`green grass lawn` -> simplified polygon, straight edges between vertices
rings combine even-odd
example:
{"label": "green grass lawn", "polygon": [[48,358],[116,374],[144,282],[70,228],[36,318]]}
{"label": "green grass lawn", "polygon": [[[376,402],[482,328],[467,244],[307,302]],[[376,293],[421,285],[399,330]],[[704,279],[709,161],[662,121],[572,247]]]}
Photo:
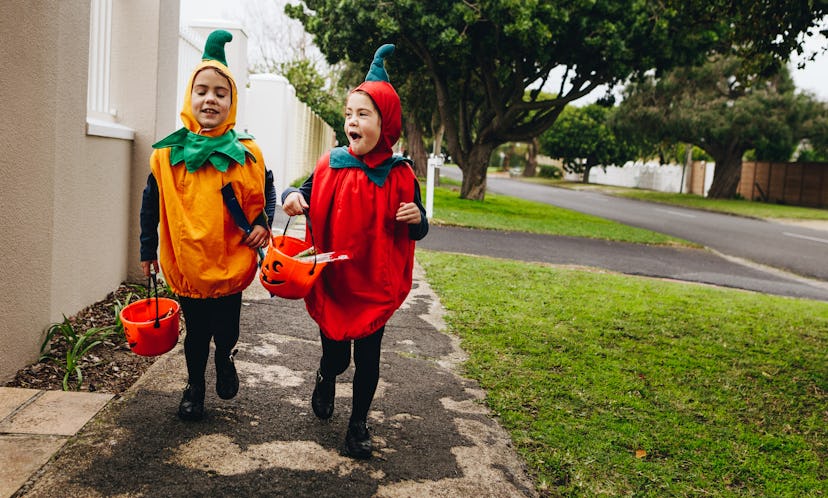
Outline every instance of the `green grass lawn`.
{"label": "green grass lawn", "polygon": [[[486,401],[512,437],[544,496],[828,496],[828,303],[613,274],[418,250],[417,257],[446,310],[450,332],[458,335],[470,356],[463,369],[487,391]],[[436,189],[435,221],[466,226],[592,237],[652,244],[676,242],[645,231],[546,205],[488,193],[484,202],[462,201],[449,185]],[[820,219],[818,210],[764,204],[736,214],[759,217]],[[667,194],[659,200],[721,211],[756,202],[707,200],[699,197]],[[658,193],[634,191],[654,201]]]}
{"label": "green grass lawn", "polygon": [[542,265],[418,250],[417,257],[446,310],[450,332],[459,336],[470,357],[463,367],[466,375],[479,381],[487,393],[486,401],[508,431],[534,477],[539,492],[551,496],[828,496],[828,303],[779,297],[593,271],[562,269]]}

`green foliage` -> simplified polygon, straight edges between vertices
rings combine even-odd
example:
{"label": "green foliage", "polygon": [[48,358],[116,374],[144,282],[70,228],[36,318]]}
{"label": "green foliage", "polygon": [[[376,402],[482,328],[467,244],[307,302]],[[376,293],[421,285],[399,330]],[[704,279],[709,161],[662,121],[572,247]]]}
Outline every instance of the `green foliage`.
{"label": "green foliage", "polygon": [[343,111],[346,92],[342,89],[332,92],[324,77],[320,74],[312,62],[306,59],[298,59],[280,65],[279,71],[290,83],[296,91],[296,97],[307,105],[329,125],[333,128],[340,144],[348,143],[344,130],[344,118]]}
{"label": "green foliage", "polygon": [[[347,59],[366,68],[376,48],[386,42],[396,43],[398,52],[386,62],[393,84],[410,83],[402,98],[407,105],[436,105],[444,126],[448,151],[470,180],[464,182],[461,196],[483,199],[483,176],[492,149],[505,142],[530,141],[552,125],[565,105],[587,94],[603,84],[612,84],[653,69],[660,73],[672,67],[700,61],[711,51],[730,51],[732,47],[761,47],[781,60],[787,57],[801,32],[817,23],[825,9],[821,4],[793,9],[788,3],[746,2],[603,0],[584,2],[492,0],[487,2],[398,0],[391,2],[370,2],[366,0],[305,0],[285,7],[288,14],[302,23],[330,64]],[[425,100],[407,94],[424,88],[433,85],[434,98]],[[547,82],[559,90],[553,99],[540,98],[540,91]],[[779,40],[766,41],[769,33],[779,34]],[[565,75],[561,82],[556,69]]]}
{"label": "green foliage", "polygon": [[548,156],[561,159],[567,172],[582,173],[597,165],[605,166],[617,165],[621,166],[628,161],[636,159],[639,151],[632,143],[616,133],[609,125],[613,110],[601,105],[593,104],[583,107],[567,106],[553,126],[539,136],[541,151]]}
{"label": "green foliage", "polygon": [[542,496],[819,496],[825,493],[828,431],[824,416],[828,400],[828,372],[824,369],[828,338],[828,303],[613,274],[418,250],[417,256],[448,314],[445,321],[470,356],[462,368],[486,390],[486,402],[507,430],[534,477],[536,487]]}
{"label": "green foliage", "polygon": [[797,94],[790,76],[784,66],[771,76],[744,75],[745,62],[735,58],[713,58],[702,66],[678,68],[658,79],[650,77],[629,86],[612,124],[619,133],[641,143],[676,142],[680,141],[695,144],[709,154],[716,162],[716,173],[708,195],[718,198],[732,198],[738,185],[742,157],[747,150],[754,149],[757,159],[787,159],[800,139],[804,137],[806,123],[825,110],[807,95]]}
{"label": "green foliage", "polygon": [[[48,359],[56,362],[64,370],[63,385],[63,390],[67,392],[70,388],[70,379],[73,375],[76,381],[73,389],[79,389],[84,381],[80,363],[90,350],[99,345],[107,338],[119,332],[116,326],[94,327],[82,332],[76,331],[74,326],[64,314],[62,322],[54,323],[47,328],[45,339],[40,348],[41,360]],[[65,356],[60,359],[53,357],[49,352],[52,342],[63,343],[66,349]]]}
{"label": "green foliage", "polygon": [[114,304],[110,307],[113,311],[115,323],[113,327],[115,334],[123,337],[124,329],[120,314],[125,307],[132,303],[133,299],[137,297],[135,293],[129,292],[125,297],[123,303],[118,297],[114,298]]}
{"label": "green foliage", "polygon": [[548,165],[540,165],[538,168],[538,176],[542,178],[546,178],[557,179],[563,178],[563,171],[556,166]]}
{"label": "green foliage", "polygon": [[527,162],[527,144],[523,143],[518,143],[511,142],[498,146],[493,152],[489,161],[489,166],[504,170],[512,168],[522,168],[526,166]]}
{"label": "green foliage", "polygon": [[290,186],[295,188],[299,188],[304,182],[307,178],[308,177],[300,177],[293,181]]}
{"label": "green foliage", "polygon": [[799,162],[828,162],[828,150],[814,148],[812,145],[808,144],[799,150],[796,161]]}

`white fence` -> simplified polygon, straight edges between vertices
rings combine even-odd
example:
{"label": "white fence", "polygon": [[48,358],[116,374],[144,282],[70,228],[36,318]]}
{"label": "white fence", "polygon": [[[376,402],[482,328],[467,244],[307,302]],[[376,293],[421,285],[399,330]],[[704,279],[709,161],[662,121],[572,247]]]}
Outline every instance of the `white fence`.
{"label": "white fence", "polygon": [[335,134],[332,128],[328,125],[296,97],[294,89],[285,78],[273,75],[247,75],[246,36],[239,26],[226,23],[193,26],[180,29],[179,44],[178,107],[175,112],[177,127],[181,126],[178,116],[184,97],[183,93],[193,69],[201,61],[206,35],[214,29],[225,29],[233,33],[234,39],[226,48],[228,60],[240,93],[237,109],[237,128],[253,135],[262,151],[267,168],[273,172],[275,187],[278,195],[293,182],[308,175],[312,170],[318,157],[335,144]]}
{"label": "white fence", "polygon": [[[666,192],[679,193],[685,193],[690,192],[691,168],[673,164],[662,165],[657,162],[629,162],[622,167],[610,166],[603,168],[599,166],[591,168],[589,175],[590,183],[597,184],[637,188]],[[712,183],[714,169],[711,164],[705,171],[704,188],[705,197]],[[580,180],[582,175],[575,175],[567,174],[566,179]]]}
{"label": "white fence", "polygon": [[262,150],[268,169],[273,171],[277,195],[295,180],[307,176],[312,170],[319,156],[334,145],[335,134],[332,128],[295,97],[295,91],[285,78],[273,75],[251,75],[247,109],[248,129]]}

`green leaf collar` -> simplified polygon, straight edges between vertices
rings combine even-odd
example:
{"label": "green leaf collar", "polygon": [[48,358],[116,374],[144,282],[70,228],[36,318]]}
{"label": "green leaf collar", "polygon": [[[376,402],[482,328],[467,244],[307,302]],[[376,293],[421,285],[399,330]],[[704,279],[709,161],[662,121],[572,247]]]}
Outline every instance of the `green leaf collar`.
{"label": "green leaf collar", "polygon": [[246,155],[250,156],[255,163],[255,156],[241,143],[239,139],[252,139],[252,136],[244,133],[239,133],[232,129],[219,137],[211,137],[197,134],[190,131],[186,128],[181,128],[153,145],[153,149],[171,148],[170,157],[170,165],[178,165],[183,161],[188,172],[194,172],[208,162],[217,170],[221,172],[226,172],[230,165],[231,161],[241,165],[245,164]]}
{"label": "green leaf collar", "polygon": [[331,149],[329,166],[333,169],[348,168],[352,167],[361,169],[367,175],[368,179],[379,187],[383,186],[386,179],[392,168],[402,163],[407,163],[408,159],[403,158],[402,156],[394,155],[390,157],[374,168],[370,167],[349,153],[347,145]]}

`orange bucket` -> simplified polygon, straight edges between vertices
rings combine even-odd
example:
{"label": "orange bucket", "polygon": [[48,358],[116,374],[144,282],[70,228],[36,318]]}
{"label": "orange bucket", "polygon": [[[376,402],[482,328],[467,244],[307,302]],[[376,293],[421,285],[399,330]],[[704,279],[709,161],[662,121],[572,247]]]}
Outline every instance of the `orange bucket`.
{"label": "orange bucket", "polygon": [[[180,304],[175,300],[157,296],[157,283],[155,283],[155,298],[148,297],[125,306],[120,312],[120,317],[128,345],[133,352],[142,356],[157,356],[172,350],[179,340],[179,329]],[[151,281],[155,281],[154,274]]]}
{"label": "orange bucket", "polygon": [[260,281],[263,287],[273,295],[288,299],[299,299],[307,296],[319,275],[327,263],[317,263],[315,259],[311,261],[300,261],[292,257],[313,246],[313,245],[295,237],[280,235],[271,238],[267,252],[261,266]]}
{"label": "orange bucket", "polygon": [[[260,281],[263,287],[270,292],[271,296],[277,296],[287,299],[298,299],[306,297],[324,268],[329,262],[350,258],[349,253],[335,252],[317,255],[310,218],[305,210],[307,229],[311,238],[311,243],[286,235],[291,218],[289,218],[282,235],[278,236],[273,236],[269,242],[269,246],[260,268]],[[310,248],[314,248],[313,259],[305,258],[300,259],[293,257]]]}

